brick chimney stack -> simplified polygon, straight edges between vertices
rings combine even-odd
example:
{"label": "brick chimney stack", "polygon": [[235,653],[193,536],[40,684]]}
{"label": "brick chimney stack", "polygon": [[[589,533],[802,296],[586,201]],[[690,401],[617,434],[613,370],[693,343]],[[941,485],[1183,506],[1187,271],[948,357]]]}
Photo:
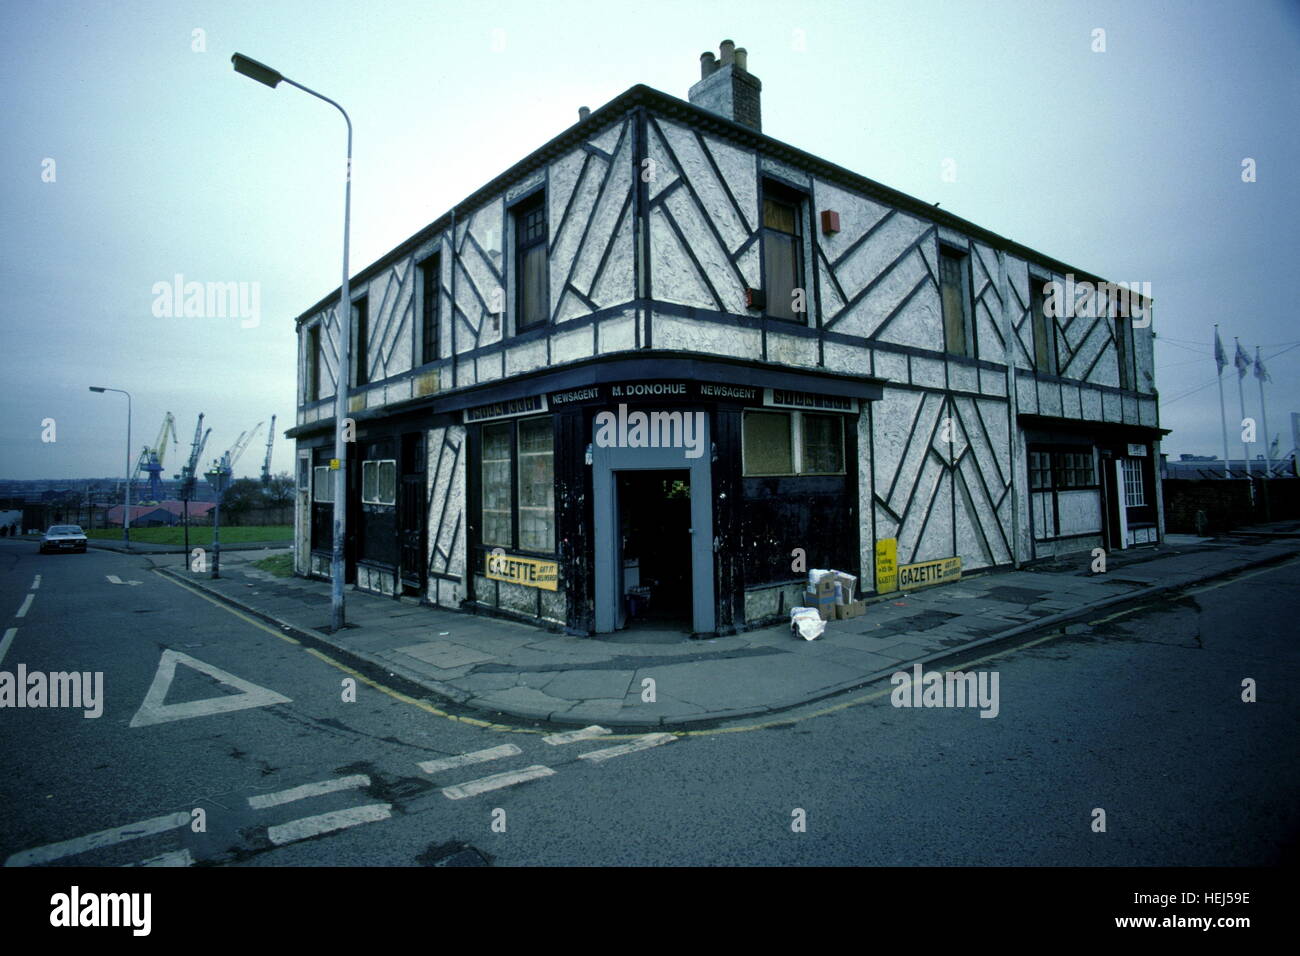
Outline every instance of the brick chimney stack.
{"label": "brick chimney stack", "polygon": [[760,93],[762,83],[747,70],[747,51],[743,48],[736,48],[732,40],[724,40],[720,45],[720,56],[716,57],[710,50],[701,55],[701,79],[689,89],[688,98],[691,103],[718,114],[761,133]]}

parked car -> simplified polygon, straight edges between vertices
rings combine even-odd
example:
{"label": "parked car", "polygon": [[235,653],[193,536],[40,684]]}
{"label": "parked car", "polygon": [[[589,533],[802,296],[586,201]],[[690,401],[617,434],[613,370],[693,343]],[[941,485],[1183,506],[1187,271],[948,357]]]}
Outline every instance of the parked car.
{"label": "parked car", "polygon": [[45,532],[40,541],[40,553],[68,551],[80,552],[84,553],[87,548],[87,538],[80,526],[74,525],[53,525]]}

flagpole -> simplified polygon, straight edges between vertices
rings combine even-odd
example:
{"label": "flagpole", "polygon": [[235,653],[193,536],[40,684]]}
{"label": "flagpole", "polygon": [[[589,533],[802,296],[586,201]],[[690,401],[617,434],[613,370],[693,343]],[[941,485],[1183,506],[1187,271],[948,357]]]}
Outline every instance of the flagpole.
{"label": "flagpole", "polygon": [[1215,350],[1221,417],[1221,421],[1224,457],[1225,478],[1230,477],[1228,442],[1226,422],[1226,412],[1222,382],[1222,370],[1225,363],[1222,359],[1222,349],[1218,331],[1218,324],[1215,323]]}
{"label": "flagpole", "polygon": [[1249,481],[1252,476],[1251,471],[1251,462],[1248,452],[1248,445],[1245,439],[1245,423],[1246,416],[1244,406],[1244,371],[1236,361],[1242,354],[1238,337],[1234,337],[1236,348],[1234,363],[1238,370],[1239,398],[1242,422],[1242,434],[1243,454],[1245,461],[1246,476]]}
{"label": "flagpole", "polygon": [[1265,478],[1271,477],[1272,470],[1270,434],[1268,430],[1264,388],[1264,382],[1267,374],[1263,369],[1260,354],[1260,347],[1256,346],[1256,376],[1259,383],[1259,388],[1261,404],[1261,414],[1264,431],[1264,436],[1266,467]]}

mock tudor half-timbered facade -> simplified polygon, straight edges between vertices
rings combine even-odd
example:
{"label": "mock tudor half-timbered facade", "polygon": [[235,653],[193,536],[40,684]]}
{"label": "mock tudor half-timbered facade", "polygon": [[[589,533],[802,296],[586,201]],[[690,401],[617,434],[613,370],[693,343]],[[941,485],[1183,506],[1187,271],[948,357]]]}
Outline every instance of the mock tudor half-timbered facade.
{"label": "mock tudor half-timbered facade", "polygon": [[[345,555],[348,580],[366,591],[411,595],[438,606],[502,614],[586,635],[606,634],[649,620],[700,635],[720,634],[772,620],[800,601],[807,567],[839,567],[873,590],[877,542],[893,541],[898,565],[956,556],[967,571],[1160,538],[1159,438],[1148,300],[760,133],[759,81],[748,72],[745,53],[727,42],[719,59],[707,53],[689,103],[638,85],[580,121],[359,274],[352,283],[350,411],[357,432],[346,463],[349,494]],[[299,574],[328,577],[332,527],[333,394],[339,374],[337,291],[299,317],[298,499],[295,566]]]}

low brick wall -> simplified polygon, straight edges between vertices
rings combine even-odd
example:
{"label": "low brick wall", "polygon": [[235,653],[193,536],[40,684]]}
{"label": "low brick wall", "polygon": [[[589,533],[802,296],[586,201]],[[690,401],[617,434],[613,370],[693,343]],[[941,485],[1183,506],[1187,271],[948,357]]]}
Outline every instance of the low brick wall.
{"label": "low brick wall", "polygon": [[[1249,482],[1244,479],[1166,479],[1162,482],[1164,502],[1166,532],[1179,534],[1218,533],[1265,521],[1300,518],[1300,479],[1268,479],[1266,490],[1263,478]],[[1197,512],[1204,512],[1206,523],[1204,529],[1197,529]]]}

